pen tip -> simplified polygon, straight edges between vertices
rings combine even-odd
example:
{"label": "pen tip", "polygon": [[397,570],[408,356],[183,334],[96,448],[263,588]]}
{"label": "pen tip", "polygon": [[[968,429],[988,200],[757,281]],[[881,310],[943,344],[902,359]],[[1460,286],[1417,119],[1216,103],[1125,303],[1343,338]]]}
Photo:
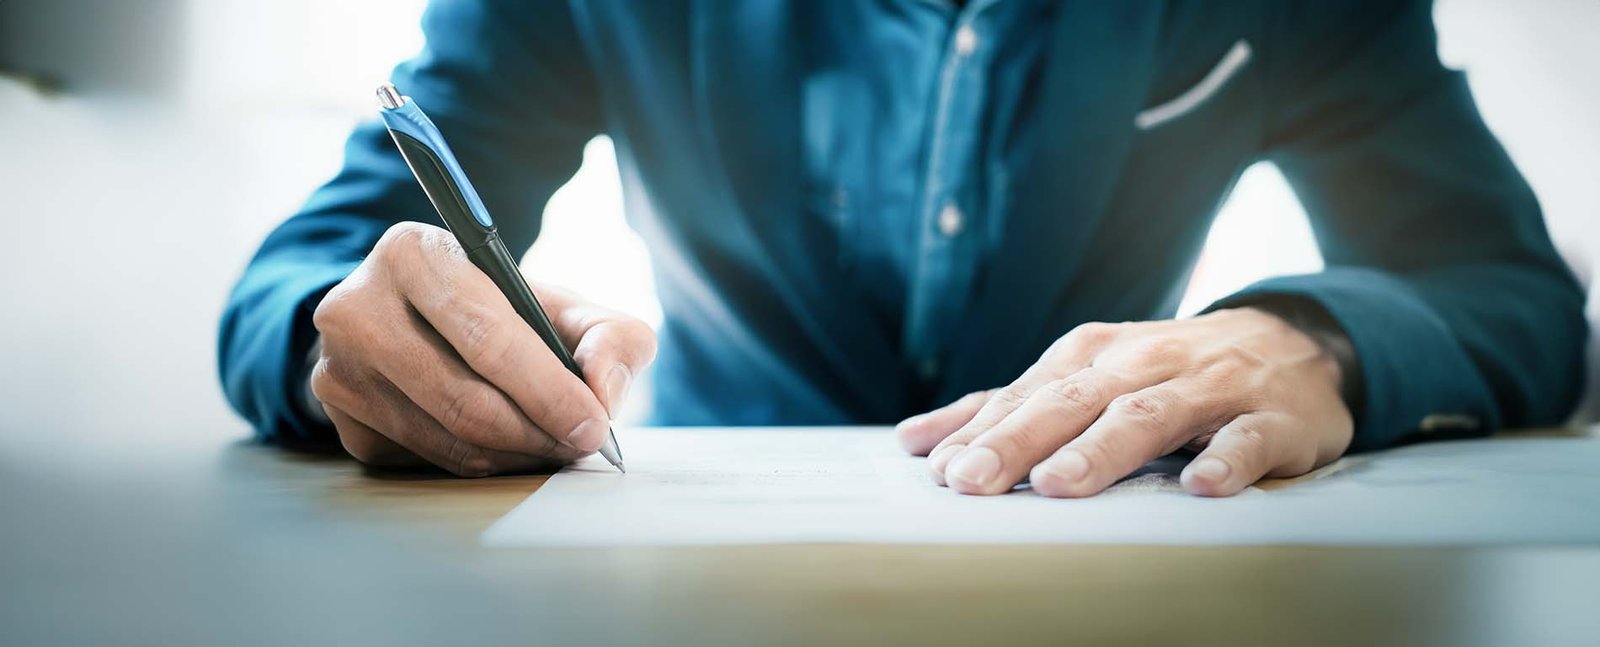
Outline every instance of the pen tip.
{"label": "pen tip", "polygon": [[626,474],[626,470],[622,462],[619,461],[616,465],[617,468],[621,473]]}

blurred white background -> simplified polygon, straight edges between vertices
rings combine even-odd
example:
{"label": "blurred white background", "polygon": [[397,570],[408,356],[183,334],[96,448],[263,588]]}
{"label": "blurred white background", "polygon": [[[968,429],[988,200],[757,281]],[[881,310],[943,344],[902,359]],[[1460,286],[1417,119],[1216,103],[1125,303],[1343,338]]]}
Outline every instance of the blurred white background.
{"label": "blurred white background", "polygon": [[[419,50],[421,0],[149,0],[0,0],[0,60],[22,71],[57,76],[64,91],[49,97],[14,79],[0,81],[0,208],[5,242],[0,265],[0,466],[18,443],[59,447],[65,439],[90,456],[248,432],[226,407],[216,383],[214,345],[218,314],[231,283],[263,236],[335,170],[349,127],[373,113],[371,91],[395,63]],[[1592,0],[1442,0],[1437,11],[1446,63],[1467,70],[1485,116],[1538,191],[1562,250],[1591,286],[1600,237],[1600,43],[1600,3]],[[590,143],[582,171],[549,204],[546,232],[525,262],[526,271],[657,323],[660,319],[642,242],[624,225],[615,161],[607,139]],[[1188,313],[1262,276],[1318,270],[1322,264],[1296,199],[1273,168],[1261,165],[1248,171],[1216,225],[1181,311]],[[576,273],[573,260],[604,247],[613,271]],[[36,438],[39,429],[64,430],[71,438]],[[42,60],[39,52],[62,53],[61,60]]]}

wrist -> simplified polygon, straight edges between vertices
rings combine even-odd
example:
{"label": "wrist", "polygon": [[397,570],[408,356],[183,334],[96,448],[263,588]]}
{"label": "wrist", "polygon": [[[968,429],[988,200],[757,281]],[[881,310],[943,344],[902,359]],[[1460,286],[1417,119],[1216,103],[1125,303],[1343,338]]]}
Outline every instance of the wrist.
{"label": "wrist", "polygon": [[1336,387],[1352,415],[1359,419],[1364,395],[1364,385],[1359,358],[1352,343],[1343,328],[1321,304],[1305,298],[1282,296],[1269,296],[1249,303],[1237,304],[1234,308],[1254,310],[1275,317],[1314,342],[1333,363],[1337,374]]}

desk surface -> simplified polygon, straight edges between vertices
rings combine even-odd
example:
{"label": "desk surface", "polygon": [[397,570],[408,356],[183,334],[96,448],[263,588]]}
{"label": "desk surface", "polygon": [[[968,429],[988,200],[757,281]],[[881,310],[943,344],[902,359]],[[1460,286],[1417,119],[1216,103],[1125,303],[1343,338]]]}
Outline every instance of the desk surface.
{"label": "desk surface", "polygon": [[544,481],[539,475],[476,480],[368,475],[348,460],[221,441],[156,452],[140,470],[59,477],[0,455],[0,596],[0,644],[352,643],[483,644],[545,642],[733,644],[1082,642],[1169,641],[1191,644],[1541,644],[1600,633],[1600,547],[1460,549],[1292,547],[944,546],[940,547],[817,545],[725,548],[482,549],[476,535]]}

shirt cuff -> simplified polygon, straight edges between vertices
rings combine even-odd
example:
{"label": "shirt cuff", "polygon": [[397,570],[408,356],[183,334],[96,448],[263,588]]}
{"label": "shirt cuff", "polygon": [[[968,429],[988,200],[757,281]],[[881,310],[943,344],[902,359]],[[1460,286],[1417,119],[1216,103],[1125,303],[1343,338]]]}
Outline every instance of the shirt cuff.
{"label": "shirt cuff", "polygon": [[1445,321],[1405,282],[1391,274],[1367,268],[1335,267],[1316,274],[1272,278],[1253,285],[1212,305],[1208,310],[1250,305],[1271,297],[1291,297],[1319,304],[1349,339],[1361,384],[1360,413],[1352,409],[1357,424],[1351,452],[1391,447],[1413,435],[1444,432],[1479,435],[1493,431],[1500,423],[1493,396],[1483,383],[1478,370]]}
{"label": "shirt cuff", "polygon": [[310,377],[321,355],[322,343],[322,336],[318,332],[303,362],[299,377],[300,389],[296,404],[307,419],[317,424],[324,425],[331,425],[332,423],[320,401],[315,395],[310,384]]}

